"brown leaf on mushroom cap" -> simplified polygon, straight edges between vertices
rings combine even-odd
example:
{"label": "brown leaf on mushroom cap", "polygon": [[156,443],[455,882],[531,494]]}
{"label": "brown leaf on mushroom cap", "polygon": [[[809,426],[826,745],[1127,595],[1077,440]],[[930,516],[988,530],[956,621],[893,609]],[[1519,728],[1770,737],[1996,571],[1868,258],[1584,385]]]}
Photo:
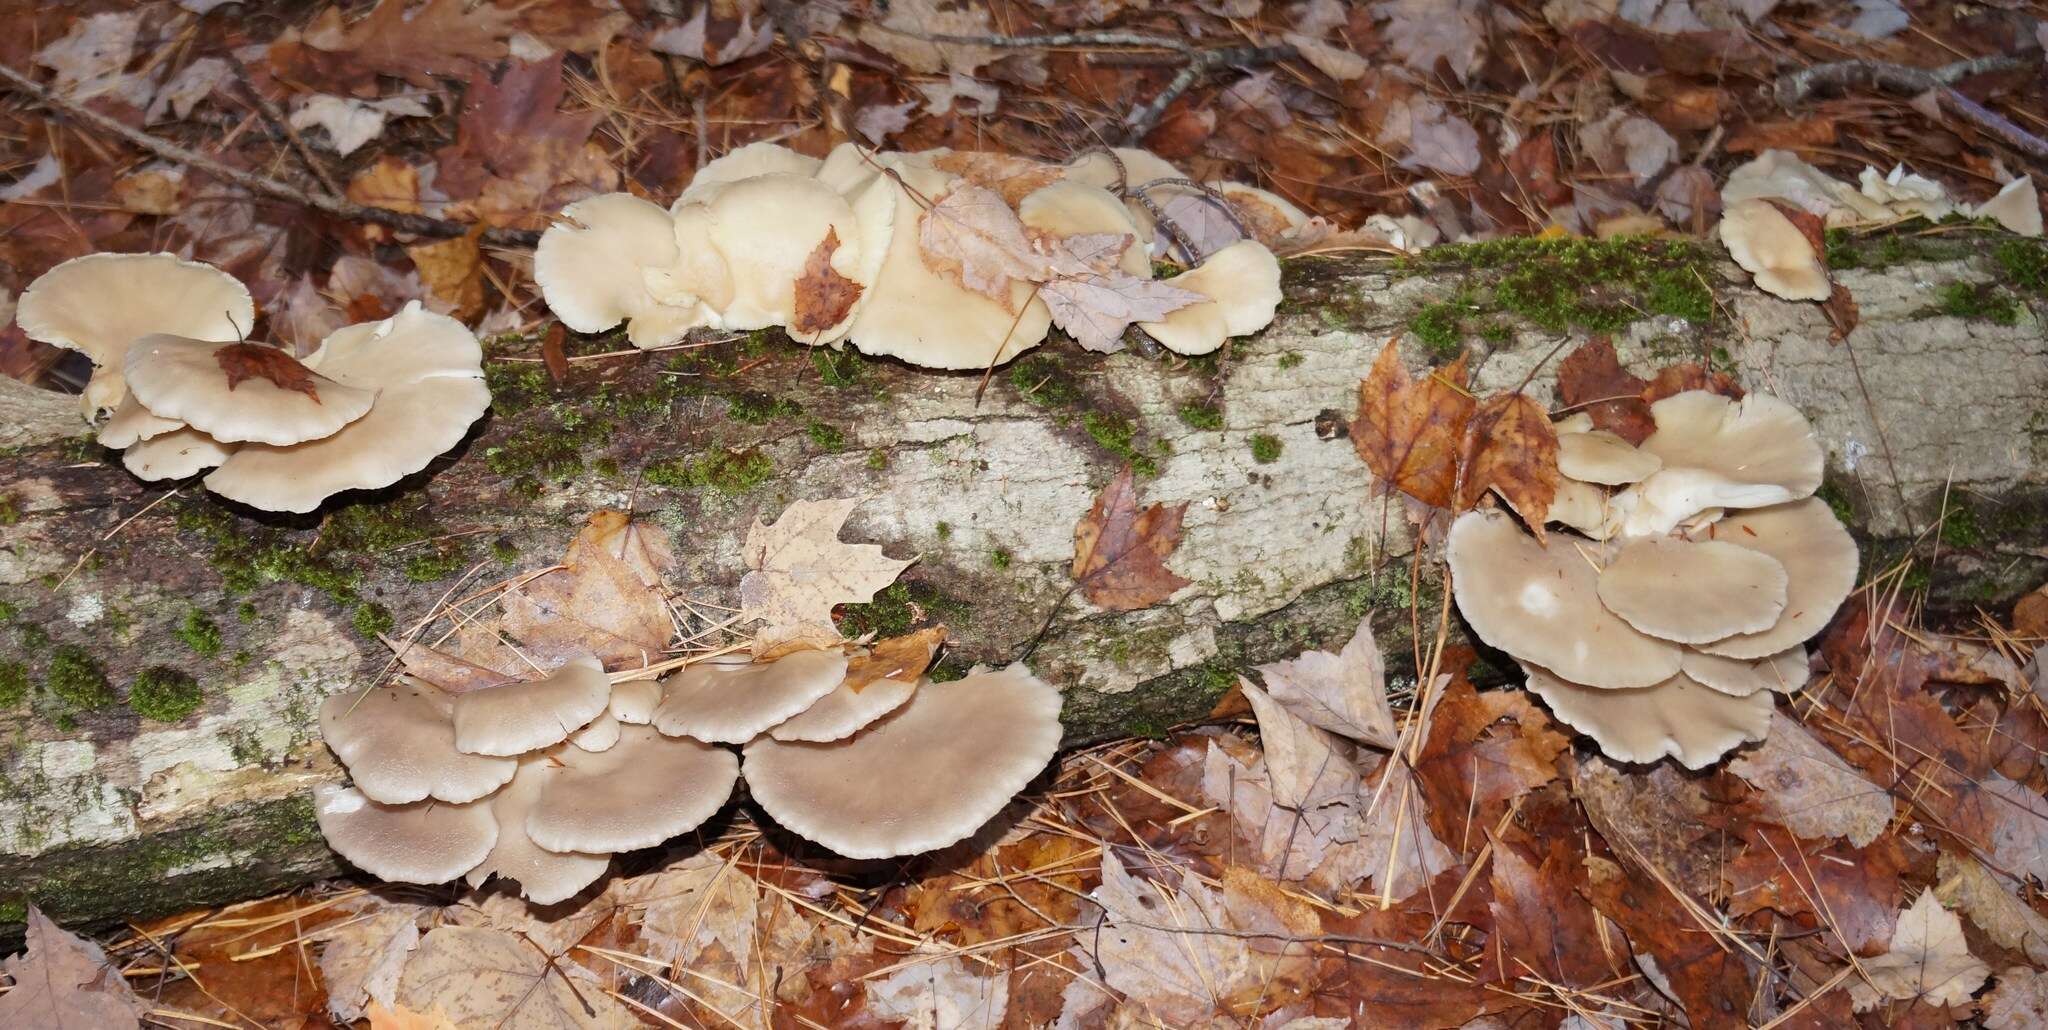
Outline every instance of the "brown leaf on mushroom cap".
{"label": "brown leaf on mushroom cap", "polygon": [[1358,417],[1351,423],[1350,435],[1357,452],[1378,479],[1428,504],[1446,508],[1453,507],[1461,440],[1477,403],[1466,390],[1466,358],[1462,355],[1450,365],[1434,371],[1419,384],[1412,380],[1401,362],[1397,345],[1391,340],[1383,349],[1369,374],[1360,384]]}
{"label": "brown leaf on mushroom cap", "polygon": [[1529,397],[1518,392],[1496,394],[1480,403],[1467,423],[1460,446],[1459,508],[1475,506],[1487,489],[1495,490],[1525,520],[1539,540],[1544,538],[1543,526],[1560,477],[1557,465],[1558,441],[1545,409]]}
{"label": "brown leaf on mushroom cap", "polygon": [[1075,557],[1071,572],[1084,598],[1101,608],[1116,611],[1132,611],[1156,604],[1191,582],[1167,569],[1163,562],[1179,545],[1187,502],[1170,506],[1157,502],[1141,511],[1137,508],[1132,469],[1128,465],[1102,491],[1088,514],[1075,527]]}
{"label": "brown leaf on mushroom cap", "polygon": [[222,346],[213,353],[226,379],[228,389],[232,391],[245,381],[256,378],[267,380],[279,389],[301,393],[318,403],[320,399],[312,371],[280,348],[243,342]]}
{"label": "brown leaf on mushroom cap", "polygon": [[793,335],[805,336],[820,333],[844,322],[863,292],[862,285],[839,273],[832,265],[832,256],[841,244],[836,227],[828,226],[825,236],[811,253],[795,286],[794,316],[788,327]]}
{"label": "brown leaf on mushroom cap", "polygon": [[1046,262],[1033,248],[1022,220],[999,193],[963,181],[957,184],[921,215],[918,241],[921,253],[929,266],[956,279],[962,286],[1005,305],[1010,305],[1013,280],[1040,278]]}
{"label": "brown leaf on mushroom cap", "polygon": [[1741,400],[1746,393],[1730,374],[1711,369],[1700,363],[1683,363],[1659,369],[1653,379],[1642,391],[1642,400],[1651,404],[1679,393],[1696,390],[1708,391],[1735,400]]}
{"label": "brown leaf on mushroom cap", "polygon": [[849,660],[843,686],[857,693],[877,681],[885,679],[914,684],[929,666],[937,649],[948,638],[945,625],[937,625],[876,642],[865,655],[857,655]]}
{"label": "brown leaf on mushroom cap", "polygon": [[1655,429],[1647,401],[1641,396],[1651,383],[1622,369],[1609,336],[1594,336],[1566,357],[1559,365],[1556,388],[1559,401],[1566,408],[1587,413],[1596,427],[1615,433],[1633,445],[1640,445]]}

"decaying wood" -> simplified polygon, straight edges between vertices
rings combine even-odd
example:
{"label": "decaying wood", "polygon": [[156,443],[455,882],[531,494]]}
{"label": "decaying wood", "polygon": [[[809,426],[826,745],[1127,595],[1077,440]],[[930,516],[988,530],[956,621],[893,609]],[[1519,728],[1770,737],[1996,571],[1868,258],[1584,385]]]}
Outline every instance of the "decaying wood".
{"label": "decaying wood", "polygon": [[[1424,305],[1455,288],[1425,276],[1396,277],[1383,261],[1312,259],[1290,269],[1288,306],[1273,327],[1213,364],[1167,365],[1132,353],[1100,358],[1057,345],[1003,370],[977,406],[977,375],[936,375],[857,357],[831,363],[781,340],[751,354],[722,348],[577,360],[558,388],[539,363],[493,362],[498,409],[465,446],[402,486],[303,519],[253,515],[212,502],[195,484],[171,498],[75,443],[17,431],[0,492],[0,594],[9,617],[0,649],[34,684],[27,701],[0,716],[0,881],[73,923],[140,915],[259,892],[336,869],[310,818],[309,787],[340,775],[313,727],[318,700],[380,673],[390,655],[367,634],[387,609],[401,631],[448,596],[551,562],[589,511],[618,507],[663,524],[677,539],[673,589],[701,605],[732,605],[746,526],[798,499],[865,496],[845,535],[919,560],[879,605],[851,614],[856,627],[947,623],[952,667],[1013,660],[1043,632],[1030,663],[1067,691],[1070,741],[1150,731],[1207,713],[1240,671],[1307,646],[1337,646],[1368,610],[1397,671],[1406,662],[1411,586],[1405,516],[1398,502],[1377,496],[1342,429],[1371,356]],[[1712,331],[1649,318],[1616,340],[1624,360],[1641,367],[1723,350],[1747,386],[1778,394],[1810,413],[1831,457],[1830,495],[1877,552],[1930,528],[1944,506],[1971,511],[1973,537],[1948,534],[1932,584],[1937,598],[1985,603],[2034,585],[2043,569],[2039,498],[2048,486],[2048,334],[2031,318],[2009,327],[1929,314],[1941,283],[1990,278],[1989,266],[1962,262],[1844,274],[1864,319],[1851,338],[1868,396],[1817,308],[1756,295],[1729,269],[1708,269],[1727,317]],[[1146,502],[1187,503],[1184,542],[1167,564],[1192,582],[1164,604],[1130,613],[1105,613],[1067,595],[1074,526],[1105,481],[1135,457]],[[144,720],[121,701],[138,674],[159,664],[190,673],[205,689],[200,708],[174,723]],[[1475,357],[1480,391],[1514,386],[1558,349],[1558,336],[1530,330]],[[112,703],[80,712],[41,688],[61,647],[103,666]],[[18,401],[0,392],[0,411],[55,409]],[[1433,580],[1421,577],[1420,601],[1435,604]],[[1548,400],[1547,368],[1530,388]]]}

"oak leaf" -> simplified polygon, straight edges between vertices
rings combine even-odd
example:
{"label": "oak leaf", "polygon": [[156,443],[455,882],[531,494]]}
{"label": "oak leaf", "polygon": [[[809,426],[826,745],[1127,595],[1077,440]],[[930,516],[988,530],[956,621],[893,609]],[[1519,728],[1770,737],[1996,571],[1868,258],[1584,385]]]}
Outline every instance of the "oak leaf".
{"label": "oak leaf", "polygon": [[351,58],[363,70],[405,79],[418,87],[433,87],[435,76],[463,77],[507,55],[507,41],[519,19],[515,11],[488,5],[474,7],[465,0],[429,0],[408,14],[406,0],[381,0],[366,17],[346,26],[339,6],[326,9],[305,32],[305,41],[316,49]]}
{"label": "oak leaf", "polygon": [[771,526],[755,519],[744,544],[744,560],[749,570],[741,580],[741,622],[762,622],[757,639],[828,633],[837,640],[830,613],[837,604],[868,602],[915,560],[888,559],[879,545],[841,543],[837,535],[860,498],[793,502]]}
{"label": "oak leaf", "polygon": [[1444,508],[1453,507],[1461,441],[1476,404],[1466,388],[1466,358],[1462,355],[1451,365],[1433,371],[1420,383],[1413,381],[1402,364],[1397,345],[1391,341],[1383,349],[1367,377],[1360,383],[1358,415],[1349,428],[1354,448],[1378,479],[1425,503]]}
{"label": "oak leaf", "polygon": [[0,972],[11,978],[13,987],[0,997],[0,1026],[25,1030],[66,1030],[70,1028],[135,1026],[152,1007],[138,996],[97,945],[64,931],[32,904],[27,910],[26,953],[0,960]]}
{"label": "oak leaf", "polygon": [[1502,497],[1527,523],[1540,542],[1544,537],[1544,524],[1559,481],[1557,436],[1544,408],[1524,393],[1498,393],[1481,402],[1468,421],[1460,448],[1459,509],[1474,507],[1489,488]]}
{"label": "oak leaf", "polygon": [[1559,366],[1556,386],[1559,401],[1566,409],[1585,412],[1592,420],[1595,427],[1612,432],[1634,445],[1640,445],[1656,428],[1643,394],[1649,383],[1622,368],[1610,339],[1605,336],[1595,336],[1566,356]]}
{"label": "oak leaf", "polygon": [[1141,279],[1121,271],[1051,279],[1040,286],[1039,295],[1050,311],[1053,324],[1069,334],[1088,351],[1113,354],[1124,349],[1123,334],[1131,323],[1156,321],[1181,308],[1208,300],[1207,296],[1156,280]]}
{"label": "oak leaf", "polygon": [[1070,572],[1084,598],[1096,606],[1113,611],[1131,611],[1155,605],[1191,582],[1166,568],[1163,561],[1179,546],[1187,502],[1169,506],[1158,502],[1138,510],[1132,469],[1127,465],[1100,493],[1089,513],[1075,527],[1075,558]]}
{"label": "oak leaf", "polygon": [[1384,660],[1372,634],[1370,620],[1366,618],[1340,652],[1306,651],[1295,658],[1258,666],[1270,696],[1298,716],[1321,729],[1389,751],[1397,745],[1398,732],[1386,694]]}
{"label": "oak leaf", "polygon": [[795,284],[793,317],[788,329],[798,338],[821,333],[843,323],[864,291],[862,285],[841,274],[832,266],[832,257],[841,245],[835,227],[828,226],[825,236],[807,258],[801,274]]}

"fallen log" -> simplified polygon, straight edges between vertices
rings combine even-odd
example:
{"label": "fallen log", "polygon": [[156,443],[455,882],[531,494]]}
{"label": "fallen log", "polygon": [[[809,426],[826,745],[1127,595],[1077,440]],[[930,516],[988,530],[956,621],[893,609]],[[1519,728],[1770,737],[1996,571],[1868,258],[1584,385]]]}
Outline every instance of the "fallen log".
{"label": "fallen log", "polygon": [[[590,339],[558,383],[524,340],[493,345],[494,412],[461,449],[399,486],[294,519],[232,508],[190,484],[174,491],[139,482],[52,412],[51,399],[0,391],[0,413],[13,412],[0,499],[0,935],[17,930],[28,899],[69,923],[88,924],[240,898],[338,872],[311,818],[309,788],[341,775],[313,725],[319,700],[382,673],[390,656],[374,634],[411,625],[451,595],[551,562],[592,510],[628,509],[669,529],[678,546],[671,587],[697,602],[732,604],[746,527],[799,499],[865,496],[845,535],[919,561],[874,603],[841,612],[849,633],[943,622],[953,632],[946,669],[1030,655],[1031,666],[1065,690],[1069,744],[1151,732],[1207,714],[1245,669],[1309,646],[1336,646],[1369,614],[1396,670],[1412,667],[1412,624],[1431,634],[1440,590],[1426,566],[1412,568],[1400,501],[1379,496],[1345,435],[1359,379],[1384,341],[1408,330],[1439,349],[1471,348],[1481,391],[1513,387],[1535,371],[1531,391],[1547,399],[1556,353],[1585,333],[1543,328],[1558,317],[1609,311],[1622,360],[1638,368],[1707,356],[1810,413],[1830,457],[1825,495],[1858,531],[1872,566],[1889,565],[1923,542],[1911,582],[1947,609],[2002,603],[2043,578],[2048,544],[2048,336],[2031,307],[2039,290],[1979,245],[1934,261],[1841,273],[1862,314],[1846,342],[1832,342],[1821,310],[1756,294],[1736,269],[1699,258],[1657,283],[1556,282],[1548,309],[1499,287],[1499,261],[1398,266],[1383,259],[1319,258],[1291,262],[1282,316],[1217,359],[1175,362],[1050,346],[998,371],[977,404],[977,375],[940,375],[759,336],[673,352],[606,354],[623,343]],[[1168,564],[1193,583],[1153,609],[1108,614],[1068,595],[1073,528],[1105,481],[1128,462],[1145,501],[1189,501],[1184,542]],[[2003,302],[1966,311],[1940,298],[1966,294]]]}

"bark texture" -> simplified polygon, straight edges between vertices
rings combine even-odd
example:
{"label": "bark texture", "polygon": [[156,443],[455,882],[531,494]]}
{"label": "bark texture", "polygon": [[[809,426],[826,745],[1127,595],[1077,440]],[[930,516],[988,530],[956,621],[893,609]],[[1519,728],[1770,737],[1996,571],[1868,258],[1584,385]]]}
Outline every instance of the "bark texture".
{"label": "bark texture", "polygon": [[[890,632],[927,620],[949,624],[954,666],[1013,658],[1038,637],[1031,665],[1066,690],[1070,743],[1156,730],[1207,713],[1240,671],[1307,646],[1334,647],[1369,612],[1397,670],[1410,652],[1410,598],[1419,594],[1428,620],[1440,593],[1427,575],[1412,585],[1401,505],[1378,497],[1341,427],[1354,411],[1357,381],[1381,345],[1460,284],[1363,259],[1296,261],[1281,318],[1221,360],[1171,365],[1133,354],[1100,357],[1055,344],[999,371],[977,407],[975,375],[933,375],[886,362],[809,353],[780,340],[581,362],[559,387],[534,363],[493,363],[494,413],[462,448],[427,472],[376,496],[342,498],[303,520],[232,509],[190,484],[169,498],[80,441],[51,439],[58,406],[0,391],[0,413],[19,410],[0,486],[0,934],[31,898],[70,923],[90,923],[233,899],[338,871],[310,818],[309,787],[340,775],[313,726],[319,699],[378,674],[388,654],[369,634],[422,617],[474,567],[478,584],[551,562],[592,509],[629,507],[673,532],[680,560],[670,583],[693,599],[731,604],[746,526],[797,499],[867,496],[845,534],[921,560],[877,603],[848,611],[849,626]],[[1941,285],[1995,280],[1995,263],[1967,259],[1843,275],[1863,314],[1848,344],[1832,343],[1818,308],[1759,296],[1732,269],[1702,265],[1720,306],[1712,326],[1649,317],[1616,337],[1624,361],[1638,368],[1716,352],[1753,388],[1775,392],[1810,413],[1831,456],[1827,495],[1882,561],[1952,510],[1928,584],[1938,604],[1998,604],[2043,576],[2042,494],[2048,490],[2048,335],[2023,302],[2012,326],[1935,314]],[[1102,613],[1065,594],[1073,525],[1124,461],[1139,464],[1142,500],[1189,501],[1184,544],[1168,564],[1194,583],[1155,609]],[[1482,390],[1513,387],[1566,339],[1525,325],[1499,344],[1473,338]],[[189,713],[134,690],[152,668],[186,673],[202,691]]]}

